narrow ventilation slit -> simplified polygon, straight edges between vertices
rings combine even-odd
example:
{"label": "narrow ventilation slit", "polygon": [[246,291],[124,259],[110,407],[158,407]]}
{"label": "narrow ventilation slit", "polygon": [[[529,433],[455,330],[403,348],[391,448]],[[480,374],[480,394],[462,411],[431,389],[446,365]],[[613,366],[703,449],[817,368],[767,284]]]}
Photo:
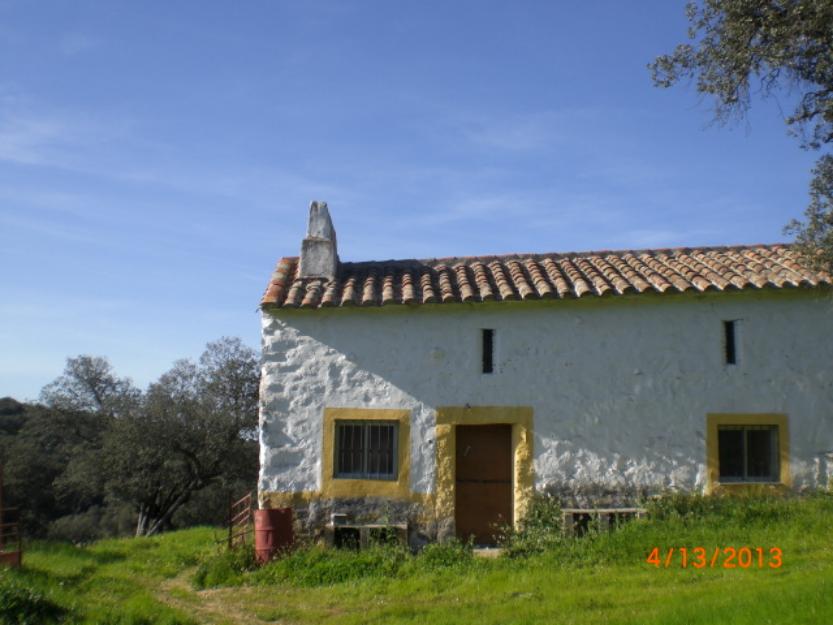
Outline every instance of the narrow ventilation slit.
{"label": "narrow ventilation slit", "polygon": [[482,329],[482,373],[487,374],[493,373],[494,369],[494,329]]}
{"label": "narrow ventilation slit", "polygon": [[737,364],[736,327],[736,321],[734,320],[723,321],[724,332],[725,363],[732,365]]}

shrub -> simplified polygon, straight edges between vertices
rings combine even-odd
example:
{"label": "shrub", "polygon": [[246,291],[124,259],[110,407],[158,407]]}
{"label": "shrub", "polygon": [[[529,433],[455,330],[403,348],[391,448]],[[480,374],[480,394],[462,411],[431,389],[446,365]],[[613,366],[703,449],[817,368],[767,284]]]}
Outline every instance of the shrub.
{"label": "shrub", "polygon": [[327,549],[317,546],[301,548],[264,566],[253,574],[253,579],[259,583],[271,584],[283,582],[302,587],[323,586],[373,576],[394,576],[409,556],[408,552],[400,546],[390,545],[377,545],[360,551],[336,549]]}
{"label": "shrub", "polygon": [[244,573],[255,569],[256,565],[253,547],[246,545],[232,550],[224,549],[202,561],[197,568],[192,581],[195,588],[200,589],[221,586],[240,585]]}
{"label": "shrub", "polygon": [[726,522],[750,523],[786,519],[794,513],[794,496],[765,488],[759,489],[747,489],[741,493],[727,493],[707,495],[695,493],[668,493],[650,500],[646,505],[650,518],[658,520],[671,520],[694,521],[717,517]]}
{"label": "shrub", "polygon": [[64,540],[76,543],[89,543],[103,536],[101,528],[101,509],[97,506],[93,506],[82,513],[63,516],[51,522],[47,529],[47,537],[52,540]]}
{"label": "shrub", "polygon": [[66,611],[48,596],[38,590],[26,585],[23,581],[12,574],[5,572],[0,572],[0,625],[44,625],[59,621]]}
{"label": "shrub", "polygon": [[534,493],[527,512],[518,529],[510,527],[504,528],[501,534],[500,544],[508,557],[523,557],[542,552],[561,544],[563,540],[561,507],[558,499],[543,493]]}
{"label": "shrub", "polygon": [[473,558],[473,549],[471,543],[465,543],[455,539],[442,543],[432,543],[425,546],[415,560],[419,568],[431,569],[442,568],[465,565],[471,562]]}

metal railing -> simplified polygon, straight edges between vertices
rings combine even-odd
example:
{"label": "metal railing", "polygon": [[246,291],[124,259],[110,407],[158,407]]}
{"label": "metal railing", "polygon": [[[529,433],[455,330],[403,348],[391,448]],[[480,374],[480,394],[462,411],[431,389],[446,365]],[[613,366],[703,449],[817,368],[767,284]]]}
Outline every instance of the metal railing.
{"label": "metal railing", "polygon": [[251,534],[253,529],[253,493],[249,492],[243,497],[236,501],[230,501],[228,519],[228,534],[227,541],[229,549],[245,545],[247,540]]}
{"label": "metal railing", "polygon": [[4,520],[9,518],[11,512],[15,517],[18,511],[13,508],[8,508],[0,511],[0,562],[10,564],[13,566],[20,566],[22,558],[22,541],[19,522],[11,522]]}
{"label": "metal railing", "polygon": [[3,468],[0,464],[0,564],[7,564],[11,566],[20,566],[22,562],[22,544],[19,517],[19,512],[17,508],[4,508],[3,475]]}

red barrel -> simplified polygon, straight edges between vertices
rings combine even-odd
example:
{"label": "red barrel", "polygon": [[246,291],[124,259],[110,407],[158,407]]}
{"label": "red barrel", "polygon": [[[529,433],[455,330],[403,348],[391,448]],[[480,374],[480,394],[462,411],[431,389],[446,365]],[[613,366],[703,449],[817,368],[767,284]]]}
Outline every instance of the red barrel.
{"label": "red barrel", "polygon": [[260,509],[254,511],[255,548],[256,558],[259,563],[265,563],[272,559],[278,553],[289,549],[294,541],[293,518],[293,508],[278,508],[276,509]]}

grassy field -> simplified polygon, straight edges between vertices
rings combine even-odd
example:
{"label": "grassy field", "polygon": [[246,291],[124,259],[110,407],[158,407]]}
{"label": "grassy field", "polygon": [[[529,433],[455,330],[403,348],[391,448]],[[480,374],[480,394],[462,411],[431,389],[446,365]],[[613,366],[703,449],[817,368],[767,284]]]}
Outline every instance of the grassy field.
{"label": "grassy field", "polygon": [[[476,623],[480,624],[569,623],[709,624],[714,623],[833,623],[833,495],[820,495],[802,499],[682,500],[660,507],[653,518],[630,523],[616,531],[568,541],[534,534],[515,542],[515,556],[481,560],[459,545],[432,547],[416,557],[387,546],[360,553],[324,551],[310,547],[260,569],[252,569],[245,555],[230,557],[219,554],[214,542],[216,529],[198,528],[147,539],[106,540],[83,548],[44,542],[30,545],[22,571],[0,571],[0,623],[178,624],[297,623]],[[722,568],[723,551],[713,569],[709,564],[716,547],[752,547],[750,567]],[[688,566],[682,569],[678,551],[667,569],[663,561],[670,546],[690,549]],[[654,547],[661,547],[662,562],[658,567],[644,561]],[[774,568],[771,547],[782,549],[782,566]],[[704,568],[692,551],[697,545],[706,548]],[[760,562],[755,547],[764,547]]]}

